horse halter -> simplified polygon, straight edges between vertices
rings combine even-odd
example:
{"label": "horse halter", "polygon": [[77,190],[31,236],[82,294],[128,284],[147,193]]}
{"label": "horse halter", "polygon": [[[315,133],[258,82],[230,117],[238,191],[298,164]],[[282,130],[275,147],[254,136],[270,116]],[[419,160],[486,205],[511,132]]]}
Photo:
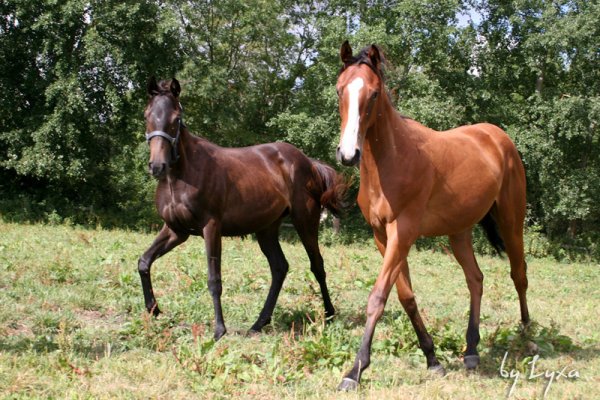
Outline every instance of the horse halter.
{"label": "horse halter", "polygon": [[[161,137],[165,139],[170,143],[171,147],[171,160],[170,164],[172,165],[177,162],[179,158],[178,145],[181,129],[182,126],[186,126],[182,122],[181,116],[178,120],[178,124],[176,136],[174,137],[165,132],[160,130],[156,130],[145,134],[145,137],[148,144],[150,144],[150,140],[155,137]],[[181,110],[181,114],[183,114],[183,108],[180,102],[179,106]]]}

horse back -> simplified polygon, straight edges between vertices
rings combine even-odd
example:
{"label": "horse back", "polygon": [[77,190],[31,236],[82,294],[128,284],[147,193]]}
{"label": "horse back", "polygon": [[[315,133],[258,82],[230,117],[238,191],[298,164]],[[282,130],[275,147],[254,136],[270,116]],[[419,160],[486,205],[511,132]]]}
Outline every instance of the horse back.
{"label": "horse back", "polygon": [[298,198],[298,193],[307,193],[306,189],[311,171],[311,162],[303,153],[293,146],[285,143],[271,143],[239,148],[219,148],[214,151],[210,176],[205,173],[204,182],[195,192],[197,200],[196,210],[208,214],[221,221],[224,236],[234,236],[252,233],[266,228],[290,212]]}
{"label": "horse back", "polygon": [[[423,224],[423,233],[427,236],[441,234],[447,234],[452,228],[460,230],[480,221],[499,198],[508,185],[524,186],[524,169],[516,147],[508,135],[497,126],[485,123],[460,127],[444,132],[435,132],[426,146],[433,170],[433,181]],[[511,190],[515,193],[524,193],[524,190]]]}

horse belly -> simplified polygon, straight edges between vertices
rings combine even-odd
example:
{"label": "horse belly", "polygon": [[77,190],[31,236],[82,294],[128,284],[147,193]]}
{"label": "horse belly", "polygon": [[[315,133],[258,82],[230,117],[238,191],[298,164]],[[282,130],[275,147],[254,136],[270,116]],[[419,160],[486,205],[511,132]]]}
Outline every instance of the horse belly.
{"label": "horse belly", "polygon": [[266,196],[264,194],[257,196],[251,196],[236,201],[236,206],[227,207],[224,213],[222,221],[222,231],[224,236],[231,236],[244,235],[257,232],[267,228],[280,219],[289,209],[289,202],[282,196]]}
{"label": "horse belly", "polygon": [[420,234],[423,236],[437,236],[454,234],[462,232],[470,228],[479,222],[485,216],[492,206],[498,194],[499,188],[499,182],[490,176],[489,179],[484,179],[480,181],[478,187],[474,188],[469,185],[463,185],[451,190],[439,193],[431,198],[424,213],[420,227]]}
{"label": "horse belly", "polygon": [[422,220],[419,231],[420,236],[429,237],[450,235],[466,231],[479,222],[484,217],[487,211],[481,211],[490,209],[492,202],[486,207],[481,207],[471,210],[458,210],[454,212],[434,213],[430,212],[425,214]]}

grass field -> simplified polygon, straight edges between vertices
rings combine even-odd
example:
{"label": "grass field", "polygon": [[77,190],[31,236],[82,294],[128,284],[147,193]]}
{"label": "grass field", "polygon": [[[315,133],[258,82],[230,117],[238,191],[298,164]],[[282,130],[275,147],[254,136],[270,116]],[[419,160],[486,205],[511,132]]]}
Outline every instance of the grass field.
{"label": "grass field", "polygon": [[[223,305],[228,334],[216,344],[212,339],[213,309],[207,286],[203,239],[193,238],[155,263],[152,272],[157,299],[164,314],[155,320],[145,314],[136,260],[153,239],[153,235],[125,231],[89,230],[64,226],[0,224],[0,398],[132,398],[197,399],[225,398],[412,399],[506,399],[518,373],[510,398],[521,399],[541,398],[556,399],[600,399],[600,265],[593,263],[561,263],[548,259],[529,259],[529,305],[534,324],[527,332],[520,332],[518,303],[506,259],[479,256],[479,262],[485,275],[480,348],[482,363],[476,374],[463,371],[461,358],[468,315],[468,293],[461,268],[445,252],[414,251],[409,258],[413,282],[423,317],[434,338],[438,354],[449,373],[443,378],[429,377],[411,325],[395,296],[391,296],[375,336],[371,367],[365,372],[360,392],[343,394],[334,391],[345,370],[351,366],[363,331],[366,299],[382,262],[372,242],[322,245],[330,289],[338,314],[332,323],[324,324],[318,286],[310,272],[307,257],[299,243],[291,239],[281,244],[291,266],[271,324],[262,335],[249,337],[245,333],[257,317],[268,291],[271,274],[254,239],[225,239],[223,247]],[[533,341],[537,347],[540,358],[532,358]]]}

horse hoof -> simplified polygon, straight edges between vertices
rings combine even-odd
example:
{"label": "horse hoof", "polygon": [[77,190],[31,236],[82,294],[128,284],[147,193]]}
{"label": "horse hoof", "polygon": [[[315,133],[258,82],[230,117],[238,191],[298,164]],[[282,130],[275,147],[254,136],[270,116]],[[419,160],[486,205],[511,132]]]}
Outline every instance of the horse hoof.
{"label": "horse hoof", "polygon": [[151,307],[147,308],[147,312],[153,316],[156,317],[158,317],[160,313],[161,315],[161,311],[156,303]]}
{"label": "horse hoof", "polygon": [[464,358],[464,364],[467,370],[473,370],[477,368],[480,362],[480,359],[479,355],[465,355]]}
{"label": "horse hoof", "polygon": [[253,327],[247,331],[247,336],[252,337],[258,336],[261,332],[261,330],[258,330]]}
{"label": "horse hoof", "polygon": [[216,329],[214,335],[214,340],[217,341],[223,336],[224,336],[227,331],[224,327],[221,329]]}
{"label": "horse hoof", "polygon": [[347,392],[351,391],[355,391],[358,389],[359,383],[351,378],[345,377],[340,384],[337,389],[339,391],[343,391]]}
{"label": "horse hoof", "polygon": [[429,367],[428,368],[428,372],[429,370],[430,374],[440,377],[444,377],[446,374],[446,372],[444,368],[441,364],[439,364]]}
{"label": "horse hoof", "polygon": [[329,323],[334,319],[335,315],[335,309],[332,308],[331,310],[325,311],[325,322],[328,323]]}

